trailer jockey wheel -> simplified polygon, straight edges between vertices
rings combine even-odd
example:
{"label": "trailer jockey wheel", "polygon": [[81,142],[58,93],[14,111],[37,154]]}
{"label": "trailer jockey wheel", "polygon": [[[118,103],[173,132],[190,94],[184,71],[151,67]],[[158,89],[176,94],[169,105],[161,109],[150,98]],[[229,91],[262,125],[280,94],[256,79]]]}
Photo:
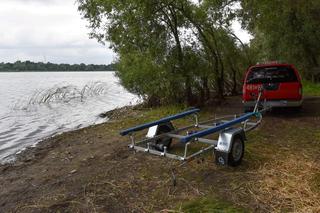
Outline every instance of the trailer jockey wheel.
{"label": "trailer jockey wheel", "polygon": [[244,154],[244,142],[242,138],[243,137],[237,136],[233,138],[232,145],[230,153],[228,155],[228,165],[231,166],[235,166],[233,167],[240,165]]}
{"label": "trailer jockey wheel", "polygon": [[[164,137],[164,138],[159,139],[155,141],[155,148],[159,151],[164,151],[164,147],[166,147],[168,151],[170,148],[170,146],[172,142],[172,138],[168,137]],[[175,129],[174,128],[170,121],[169,123],[163,124],[160,125],[157,131],[157,134],[155,135],[160,135],[164,133],[170,132]]]}

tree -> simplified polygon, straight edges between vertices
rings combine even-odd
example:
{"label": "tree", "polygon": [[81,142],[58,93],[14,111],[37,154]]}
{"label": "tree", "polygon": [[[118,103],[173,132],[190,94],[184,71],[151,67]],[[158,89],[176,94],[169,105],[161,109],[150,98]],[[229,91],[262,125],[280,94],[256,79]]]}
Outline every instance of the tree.
{"label": "tree", "polygon": [[79,65],[75,64],[74,65],[66,64],[61,64],[47,63],[45,64],[41,62],[35,63],[36,62],[26,61],[24,62],[18,61],[14,63],[9,63],[3,64],[5,63],[0,63],[0,71],[111,71],[115,70],[114,68],[114,64],[106,65],[87,65],[83,64],[83,63]]}
{"label": "tree", "polygon": [[[239,62],[240,58],[242,64],[246,58],[242,56],[247,53],[246,47],[239,38],[235,35],[231,29],[231,23],[235,17],[235,10],[232,9],[238,1],[230,0],[206,0],[199,4],[191,3],[186,7],[181,7],[180,10],[187,18],[193,27],[196,35],[200,44],[199,48],[203,56],[207,61],[209,68],[212,72],[214,79],[214,85],[218,98],[223,98],[226,89],[225,80],[226,82],[225,76],[232,72],[233,87],[232,85],[232,93],[237,93],[237,83],[239,79],[236,75],[240,67],[243,68]],[[236,44],[240,41],[240,45]],[[246,61],[250,63],[250,60]]]}
{"label": "tree", "polygon": [[287,0],[278,1],[274,0],[246,0],[242,2],[242,9],[240,12],[240,17],[242,18],[244,27],[250,31],[254,35],[254,39],[251,45],[256,52],[260,60],[284,60],[290,63],[296,64],[304,73],[305,77],[312,78],[313,74],[309,71],[315,68],[319,68],[320,52],[320,43],[318,42],[320,37],[320,30],[318,26],[320,25],[320,20],[318,15],[320,11],[320,1],[309,1]]}
{"label": "tree", "polygon": [[[107,0],[78,0],[80,10],[84,17],[88,19],[92,30],[91,37],[97,38],[101,43],[110,42],[110,46],[118,55],[117,74],[122,84],[130,91],[139,95],[150,103],[158,104],[171,102],[193,104],[199,102],[203,103],[214,96],[220,99],[224,97],[226,89],[225,81],[231,78],[234,82],[233,87],[236,88],[236,78],[238,81],[239,59],[244,57],[232,58],[225,58],[231,55],[242,56],[242,50],[230,28],[230,21],[234,16],[232,5],[234,1],[226,0],[207,0],[197,4],[187,0],[142,0],[138,1],[132,0],[121,1]],[[233,65],[229,66],[231,60]]]}

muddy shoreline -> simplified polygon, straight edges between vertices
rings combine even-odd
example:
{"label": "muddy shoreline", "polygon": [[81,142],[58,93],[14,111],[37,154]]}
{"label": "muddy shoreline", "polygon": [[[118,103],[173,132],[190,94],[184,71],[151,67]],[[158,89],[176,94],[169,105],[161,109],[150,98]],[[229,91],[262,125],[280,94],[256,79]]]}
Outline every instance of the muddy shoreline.
{"label": "muddy shoreline", "polygon": [[[44,152],[48,151],[50,149],[54,148],[54,144],[57,140],[55,139],[58,138],[63,138],[69,133],[80,131],[90,128],[92,128],[95,126],[107,123],[111,123],[113,122],[118,118],[122,117],[122,115],[132,111],[134,109],[139,108],[138,104],[137,106],[126,106],[118,108],[113,109],[102,113],[98,115],[99,117],[104,118],[107,120],[99,124],[94,124],[81,128],[59,133],[55,133],[54,135],[47,137],[41,140],[34,145],[29,147],[27,147],[19,152],[14,156],[14,160],[10,162],[6,162],[2,164],[0,164],[0,171],[12,166],[18,166],[24,163],[25,163],[36,160],[36,158],[44,154]],[[59,141],[64,139],[60,139],[58,141]]]}

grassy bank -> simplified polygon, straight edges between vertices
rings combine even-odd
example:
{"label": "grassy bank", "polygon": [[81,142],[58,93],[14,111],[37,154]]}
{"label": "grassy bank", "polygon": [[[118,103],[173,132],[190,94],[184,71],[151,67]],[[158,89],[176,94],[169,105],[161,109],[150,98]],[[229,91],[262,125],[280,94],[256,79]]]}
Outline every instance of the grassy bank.
{"label": "grassy bank", "polygon": [[303,81],[303,94],[306,96],[320,96],[320,83],[313,83],[309,81],[305,81],[307,80]]}
{"label": "grassy bank", "polygon": [[[176,170],[177,186],[173,187],[170,169],[176,167],[179,163],[175,161],[142,153],[132,153],[127,148],[130,139],[118,136],[120,130],[185,110],[184,106],[170,106],[151,109],[126,108],[107,114],[112,119],[106,123],[63,134],[50,139],[19,160],[15,165],[0,167],[0,209],[6,212],[152,212],[320,212],[320,145],[320,99],[306,99],[303,110],[299,113],[276,112],[266,115],[261,126],[247,135],[246,150],[242,165],[232,168],[216,166],[211,152],[203,156],[204,161],[197,159]],[[200,119],[205,120],[217,115],[228,114],[242,111],[240,97],[235,99],[229,99],[220,106],[213,106],[203,109],[200,114]],[[189,124],[190,118],[186,118],[174,123],[177,127]],[[174,144],[174,149],[179,150],[178,144]]]}

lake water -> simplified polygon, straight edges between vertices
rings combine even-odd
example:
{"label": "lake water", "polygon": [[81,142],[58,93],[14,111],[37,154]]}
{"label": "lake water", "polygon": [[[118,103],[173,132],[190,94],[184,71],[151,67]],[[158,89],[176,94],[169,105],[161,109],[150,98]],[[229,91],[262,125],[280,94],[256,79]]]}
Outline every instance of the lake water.
{"label": "lake water", "polygon": [[14,160],[15,154],[27,147],[34,145],[42,139],[54,134],[87,126],[93,124],[97,124],[107,120],[99,117],[100,113],[119,107],[136,103],[139,99],[128,92],[118,83],[118,79],[114,76],[114,72],[40,72],[0,73],[0,163],[2,163]]}

